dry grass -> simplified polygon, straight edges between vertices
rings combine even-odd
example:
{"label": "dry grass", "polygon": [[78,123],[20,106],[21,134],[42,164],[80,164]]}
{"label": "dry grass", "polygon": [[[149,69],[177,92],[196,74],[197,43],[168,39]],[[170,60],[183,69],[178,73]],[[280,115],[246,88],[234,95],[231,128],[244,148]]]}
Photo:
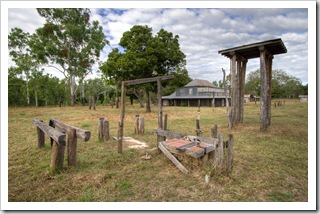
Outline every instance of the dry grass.
{"label": "dry grass", "polygon": [[[226,108],[215,108],[214,112],[209,108],[201,108],[201,127],[204,131],[203,136],[210,137],[210,128],[218,123],[218,132],[226,136],[230,133],[234,134],[235,141],[234,150],[235,155],[234,164],[234,170],[230,177],[222,175],[213,177],[209,184],[205,184],[204,177],[211,167],[193,170],[187,175],[183,175],[163,154],[151,149],[156,147],[156,137],[152,132],[157,126],[157,109],[154,105],[151,113],[147,113],[136,105],[126,107],[125,135],[146,142],[149,146],[148,150],[124,148],[123,154],[117,154],[117,148],[116,141],[111,140],[106,143],[98,142],[98,117],[103,117],[110,121],[110,136],[116,136],[120,110],[98,105],[96,112],[83,106],[73,107],[9,108],[8,159],[8,165],[9,201],[128,201],[212,201],[308,201],[308,128],[308,115],[306,103],[300,103],[296,100],[287,100],[285,105],[278,108],[272,108],[272,125],[266,133],[260,133],[259,104],[250,103],[245,105],[245,115],[244,122],[231,131],[227,126]],[[91,139],[87,142],[78,141],[78,168],[65,168],[63,173],[51,173],[49,167],[51,150],[49,141],[46,137],[45,149],[37,149],[37,141],[36,128],[32,123],[32,119],[36,118],[48,122],[51,116],[68,124],[86,129],[91,131]],[[168,114],[168,129],[173,131],[194,134],[197,108],[179,107],[165,107],[163,112]],[[134,135],[133,123],[135,113],[145,116],[145,136]],[[141,159],[147,150],[151,157],[151,161],[146,161]]]}

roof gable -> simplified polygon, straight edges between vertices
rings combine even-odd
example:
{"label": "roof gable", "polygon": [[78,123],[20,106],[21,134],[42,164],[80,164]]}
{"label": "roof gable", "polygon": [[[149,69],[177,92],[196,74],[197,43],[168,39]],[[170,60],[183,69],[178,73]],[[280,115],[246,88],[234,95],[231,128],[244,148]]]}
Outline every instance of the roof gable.
{"label": "roof gable", "polygon": [[217,87],[214,84],[206,80],[195,79],[193,80],[183,87]]}

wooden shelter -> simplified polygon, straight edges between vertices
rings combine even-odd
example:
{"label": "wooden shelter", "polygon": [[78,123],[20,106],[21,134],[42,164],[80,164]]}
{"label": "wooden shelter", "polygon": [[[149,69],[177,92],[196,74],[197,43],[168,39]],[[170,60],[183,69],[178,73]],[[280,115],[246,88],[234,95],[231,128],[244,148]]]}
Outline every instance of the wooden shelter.
{"label": "wooden shelter", "polygon": [[231,106],[229,114],[229,127],[232,128],[235,124],[243,122],[244,106],[244,90],[246,70],[246,66],[248,59],[256,58],[260,57],[260,74],[261,82],[260,105],[260,121],[261,119],[260,131],[266,131],[271,122],[271,96],[272,62],[274,55],[279,54],[286,53],[287,50],[280,37],[277,39],[271,40],[250,44],[227,49],[218,51],[218,53],[229,58],[230,60],[231,88]]}

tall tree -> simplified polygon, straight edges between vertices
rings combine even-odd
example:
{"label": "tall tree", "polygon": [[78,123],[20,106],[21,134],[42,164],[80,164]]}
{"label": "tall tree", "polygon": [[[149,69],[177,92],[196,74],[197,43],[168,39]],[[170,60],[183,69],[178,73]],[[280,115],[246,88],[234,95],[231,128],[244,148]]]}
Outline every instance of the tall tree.
{"label": "tall tree", "polygon": [[46,22],[43,27],[37,29],[35,37],[37,38],[37,42],[34,43],[32,47],[33,51],[41,61],[49,66],[56,68],[59,71],[69,80],[70,84],[71,105],[75,105],[76,83],[75,78],[78,77],[82,79],[90,72],[93,65],[95,63],[99,60],[100,52],[108,42],[98,21],[94,21],[90,22],[90,9],[74,8],[47,8],[45,9],[37,9],[39,15],[45,18]]}
{"label": "tall tree", "polygon": [[[277,98],[283,97],[292,98],[296,98],[302,91],[302,84],[300,79],[291,75],[288,75],[285,71],[281,70],[272,70],[272,84],[271,93],[272,97]],[[258,70],[251,72],[248,75],[247,80],[245,85],[245,89],[246,93],[252,93],[250,94],[260,95],[260,87],[261,83],[260,76],[260,72],[261,71]]]}
{"label": "tall tree", "polygon": [[[137,25],[132,27],[129,31],[125,32],[122,37],[119,44],[124,49],[123,53],[115,49],[110,54],[108,59],[100,69],[101,69],[107,78],[111,79],[115,78],[118,83],[124,80],[128,80],[142,78],[148,78],[177,73],[185,68],[186,61],[185,60],[185,54],[180,50],[180,46],[178,41],[179,37],[177,35],[173,37],[173,34],[162,29],[153,37],[152,28],[145,26]],[[153,84],[145,84],[143,88],[148,98],[149,92],[156,89]],[[142,95],[138,93],[142,86],[133,87],[133,91],[140,101]],[[150,112],[149,104],[147,104],[147,112]],[[151,99],[147,99],[148,102]]]}
{"label": "tall tree", "polygon": [[25,80],[26,88],[26,95],[27,103],[29,106],[30,102],[29,83],[29,82],[31,75],[32,72],[37,70],[38,66],[38,63],[33,56],[29,46],[33,43],[31,35],[28,33],[24,32],[19,28],[13,28],[10,33],[8,37],[9,42],[8,44],[10,52],[9,53],[12,59],[15,64],[15,68],[14,70],[18,75]]}

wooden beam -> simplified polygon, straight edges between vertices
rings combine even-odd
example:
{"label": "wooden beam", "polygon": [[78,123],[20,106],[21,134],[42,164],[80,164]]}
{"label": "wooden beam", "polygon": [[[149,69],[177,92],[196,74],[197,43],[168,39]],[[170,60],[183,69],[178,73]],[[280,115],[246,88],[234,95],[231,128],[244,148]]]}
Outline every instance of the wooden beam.
{"label": "wooden beam", "polygon": [[268,100],[267,96],[268,84],[268,80],[266,63],[266,51],[264,47],[262,46],[259,47],[260,53],[260,74],[261,82],[260,101],[260,131],[266,131],[268,127]]}
{"label": "wooden beam", "polygon": [[188,171],[174,156],[163,146],[161,142],[159,142],[158,146],[159,148],[171,161],[182,173],[187,174],[188,172]]}
{"label": "wooden beam", "polygon": [[38,125],[36,126],[40,129],[55,141],[59,144],[66,146],[64,145],[66,145],[65,138],[66,140],[66,135],[63,133],[45,124],[39,120],[33,119],[33,124]]}
{"label": "wooden beam", "polygon": [[165,80],[172,79],[175,77],[173,75],[169,75],[167,76],[157,77],[151,78],[147,78],[139,79],[131,80],[123,81],[123,83],[127,86],[138,84],[153,82]]}
{"label": "wooden beam", "polygon": [[199,140],[200,142],[204,142],[210,144],[216,145],[218,143],[218,139],[202,137],[198,136],[189,135],[176,132],[169,131],[161,129],[160,130],[159,128],[154,130],[154,133],[158,135],[163,136],[170,138],[174,138],[181,139],[185,137],[192,140]]}
{"label": "wooden beam", "polygon": [[90,139],[91,135],[90,131],[78,128],[61,122],[53,118],[50,118],[50,122],[51,120],[53,125],[61,130],[65,130],[65,131],[69,129],[74,129],[76,130],[76,134],[77,138],[85,142],[86,142]]}

